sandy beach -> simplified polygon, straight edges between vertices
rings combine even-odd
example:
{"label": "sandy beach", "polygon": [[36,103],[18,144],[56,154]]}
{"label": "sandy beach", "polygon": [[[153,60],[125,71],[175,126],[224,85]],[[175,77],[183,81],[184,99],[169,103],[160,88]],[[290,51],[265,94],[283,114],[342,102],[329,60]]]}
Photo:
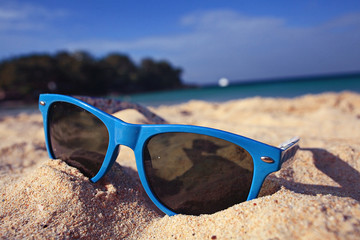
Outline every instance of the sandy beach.
{"label": "sandy beach", "polygon": [[[275,146],[294,136],[300,136],[300,149],[297,153],[293,162],[279,171],[268,176],[262,188],[259,198],[239,204],[222,211],[209,215],[192,216],[180,215],[169,217],[160,212],[148,199],[140,184],[132,151],[121,146],[120,154],[111,171],[101,180],[94,184],[78,170],[69,166],[60,160],[50,160],[46,152],[43,127],[40,112],[0,115],[0,239],[65,239],[70,238],[93,239],[360,239],[360,95],[351,92],[315,94],[290,99],[280,98],[249,98],[220,103],[193,101],[182,104],[152,108],[150,109],[171,123],[189,124],[211,127],[236,133]],[[140,123],[144,121],[141,115],[133,110],[125,110],[114,115],[130,123]]]}

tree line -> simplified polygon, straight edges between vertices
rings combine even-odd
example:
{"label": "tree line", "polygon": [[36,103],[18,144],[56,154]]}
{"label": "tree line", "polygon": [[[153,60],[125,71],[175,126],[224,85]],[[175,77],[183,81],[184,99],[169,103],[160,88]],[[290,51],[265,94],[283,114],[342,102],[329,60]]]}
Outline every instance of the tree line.
{"label": "tree line", "polygon": [[148,58],[142,59],[139,65],[135,64],[127,55],[112,53],[102,58],[95,58],[87,52],[83,51],[71,52],[62,51],[53,55],[47,54],[35,54],[7,59],[0,62],[0,100],[30,100],[37,99],[40,93],[55,93],[99,96],[99,95],[122,94],[127,94],[159,90],[174,89],[184,87],[181,78],[182,69],[172,66],[168,61],[158,61]]}

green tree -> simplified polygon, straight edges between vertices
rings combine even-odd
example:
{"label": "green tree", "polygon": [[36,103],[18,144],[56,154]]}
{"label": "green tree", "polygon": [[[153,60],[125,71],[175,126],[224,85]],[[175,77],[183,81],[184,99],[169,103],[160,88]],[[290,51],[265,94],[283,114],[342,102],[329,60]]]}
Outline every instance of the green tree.
{"label": "green tree", "polygon": [[47,84],[54,76],[54,63],[51,57],[47,55],[31,55],[29,56],[12,59],[11,61],[7,61],[1,64],[0,71],[0,88],[12,98],[32,98],[48,88]]}
{"label": "green tree", "polygon": [[0,99],[37,99],[39,93],[50,92],[68,94],[99,95],[128,93],[170,89],[182,87],[181,78],[181,69],[175,68],[167,61],[161,61],[157,62],[151,59],[146,59],[142,60],[140,66],[135,65],[128,56],[116,53],[110,54],[101,59],[97,59],[87,52],[83,51],[78,51],[71,53],[62,50],[54,55],[42,54],[34,54],[8,59],[0,62]]}
{"label": "green tree", "polygon": [[100,65],[102,69],[103,74],[103,78],[107,81],[112,92],[119,93],[132,92],[136,86],[137,72],[138,70],[135,64],[130,60],[128,56],[119,54],[113,53],[100,60]]}
{"label": "green tree", "polygon": [[56,86],[58,92],[69,94],[93,94],[97,95],[102,94],[106,94],[107,88],[107,83],[102,80],[102,76],[101,69],[97,62],[89,53],[83,51],[79,51],[71,54],[66,52],[61,52],[57,53],[55,57],[57,69],[57,73]]}
{"label": "green tree", "polygon": [[142,60],[141,65],[139,71],[139,79],[138,79],[140,86],[146,90],[155,90],[172,89],[177,88],[182,86],[180,77],[182,70],[178,68],[174,68],[166,61],[155,62],[154,60],[148,58]]}

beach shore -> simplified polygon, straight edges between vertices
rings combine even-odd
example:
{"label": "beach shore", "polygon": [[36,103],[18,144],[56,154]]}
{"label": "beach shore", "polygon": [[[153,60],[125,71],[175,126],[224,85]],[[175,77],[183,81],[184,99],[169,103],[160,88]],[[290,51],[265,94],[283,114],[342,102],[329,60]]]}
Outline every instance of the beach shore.
{"label": "beach shore", "polygon": [[[297,153],[293,162],[281,170],[268,176],[262,188],[259,198],[239,204],[211,215],[191,216],[179,215],[170,217],[163,214],[149,201],[139,182],[133,154],[127,147],[121,147],[119,157],[109,173],[102,180],[94,184],[76,169],[59,160],[50,160],[46,151],[41,115],[37,111],[0,116],[0,239],[62,239],[66,238],[101,239],[316,239],[360,239],[360,94],[348,92],[301,96],[295,98],[263,98],[257,97],[237,100],[221,103],[194,101],[178,105],[153,107],[153,111],[171,123],[189,124],[211,127],[236,133],[275,146],[294,136],[300,136],[300,149]],[[144,121],[142,116],[131,109],[114,114],[126,122],[139,123]]]}

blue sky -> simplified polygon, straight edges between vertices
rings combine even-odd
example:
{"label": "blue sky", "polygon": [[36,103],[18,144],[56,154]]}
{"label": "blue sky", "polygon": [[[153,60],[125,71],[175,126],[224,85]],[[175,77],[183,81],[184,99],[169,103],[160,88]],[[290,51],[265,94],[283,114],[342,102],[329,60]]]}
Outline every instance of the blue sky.
{"label": "blue sky", "polygon": [[221,1],[210,0],[204,1],[169,1],[162,0],[114,1],[77,0],[67,1],[40,0],[26,1],[0,0],[0,59],[30,53],[54,53],[60,50],[76,51],[85,49],[98,58],[112,52],[128,54],[135,62],[145,57],[151,57],[157,60],[165,59],[184,70],[183,79],[189,83],[215,83],[219,78],[224,77],[234,80],[247,80],[336,73],[360,72],[360,1],[307,0],[299,1],[243,1],[239,0]]}

